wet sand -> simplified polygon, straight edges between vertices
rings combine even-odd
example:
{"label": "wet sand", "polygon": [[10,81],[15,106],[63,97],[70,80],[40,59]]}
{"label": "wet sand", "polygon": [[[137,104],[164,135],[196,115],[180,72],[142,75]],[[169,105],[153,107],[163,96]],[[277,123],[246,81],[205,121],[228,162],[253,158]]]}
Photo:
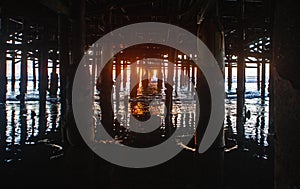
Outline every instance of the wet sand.
{"label": "wet sand", "polygon": [[[246,118],[243,147],[237,149],[236,142],[237,131],[235,122],[236,100],[234,91],[228,92],[225,106],[226,110],[224,122],[225,126],[225,148],[210,150],[204,154],[198,154],[192,151],[185,149],[173,159],[161,165],[144,169],[130,169],[117,166],[107,162],[97,156],[86,147],[71,147],[62,141],[60,109],[60,104],[53,100],[46,101],[46,115],[39,115],[39,102],[33,98],[23,105],[11,98],[5,106],[1,104],[0,113],[1,127],[0,134],[1,138],[0,149],[0,185],[12,188],[80,188],[94,187],[101,188],[217,188],[233,189],[237,188],[273,188],[273,136],[272,131],[269,127],[268,106],[268,97],[263,102],[251,84],[248,84],[250,90],[246,95],[246,107],[251,113],[250,119]],[[178,113],[179,120],[177,122],[179,126],[191,124],[185,116],[188,115],[194,117],[190,114]]]}

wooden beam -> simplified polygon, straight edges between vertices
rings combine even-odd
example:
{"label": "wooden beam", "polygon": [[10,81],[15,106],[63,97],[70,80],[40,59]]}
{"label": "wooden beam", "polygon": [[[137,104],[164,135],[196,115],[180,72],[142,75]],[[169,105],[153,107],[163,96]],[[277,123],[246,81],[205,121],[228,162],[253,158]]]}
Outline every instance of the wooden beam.
{"label": "wooden beam", "polygon": [[62,2],[64,1],[58,0],[50,0],[52,1],[46,0],[40,0],[40,3],[47,7],[56,13],[63,14],[67,16],[70,16],[70,7],[69,7]]}

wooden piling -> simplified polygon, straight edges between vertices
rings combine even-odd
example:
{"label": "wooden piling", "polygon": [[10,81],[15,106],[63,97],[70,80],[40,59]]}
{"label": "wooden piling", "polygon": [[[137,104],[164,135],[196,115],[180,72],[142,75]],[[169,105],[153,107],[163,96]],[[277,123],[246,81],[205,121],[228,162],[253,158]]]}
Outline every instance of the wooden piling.
{"label": "wooden piling", "polygon": [[245,7],[244,0],[240,0],[241,15],[240,23],[241,23],[239,30],[239,40],[240,38],[239,46],[237,72],[237,122],[236,120],[237,126],[237,137],[238,147],[242,149],[244,145],[244,117],[245,91],[245,67],[244,46],[245,35],[244,18],[244,9]]}
{"label": "wooden piling", "polygon": [[274,118],[275,112],[275,103],[274,84],[274,78],[276,70],[275,67],[274,62],[270,62],[270,74],[269,91],[269,133],[273,134],[275,131],[274,124],[275,116]]}
{"label": "wooden piling", "polygon": [[158,79],[157,84],[157,88],[158,92],[162,92],[161,89],[162,91],[163,83],[163,77],[162,79],[163,76],[162,71],[163,73],[162,67],[158,67],[160,68],[157,70],[157,75]]}
{"label": "wooden piling", "polygon": [[56,96],[57,98],[58,84],[58,75],[56,70],[57,66],[57,61],[56,57],[52,59],[53,63],[52,72],[50,78],[50,85],[49,94],[50,96],[55,98]]}
{"label": "wooden piling", "polygon": [[0,103],[5,103],[6,101],[7,82],[6,71],[6,47],[6,19],[2,17],[1,16],[0,29],[0,46],[1,44],[0,53]]}
{"label": "wooden piling", "polygon": [[79,0],[72,3],[72,17],[73,21],[71,27],[72,27],[71,44],[71,64],[69,67],[68,72],[67,97],[68,107],[68,112],[72,113],[72,93],[73,81],[75,76],[76,70],[84,54],[85,47],[86,41],[85,42],[86,36],[85,29],[86,25],[85,18],[85,12],[86,2],[83,0]]}
{"label": "wooden piling", "polygon": [[121,81],[121,62],[119,58],[115,58],[115,82],[119,76],[120,80],[120,84],[119,82],[115,87],[116,91],[116,113],[118,112],[120,104],[120,97],[119,93],[120,95]]}
{"label": "wooden piling", "polygon": [[244,59],[243,52],[240,52],[240,54],[238,58],[238,62],[237,79],[237,125],[238,141],[239,147],[242,147],[243,145],[244,133],[244,113],[245,95],[244,97],[245,91],[245,64]]}
{"label": "wooden piling", "polygon": [[67,109],[67,81],[67,77],[69,62],[69,46],[68,25],[68,21],[66,17],[62,15],[58,15],[58,31],[59,35],[58,39],[59,57],[60,71],[59,69],[60,79],[60,93],[61,113],[61,122],[62,128],[61,126],[62,136],[62,142],[65,142],[66,138],[66,129]]}
{"label": "wooden piling", "polygon": [[169,52],[169,62],[171,63],[168,63],[168,73],[167,82],[171,85],[172,89],[173,92],[174,79],[173,81],[174,77],[174,70],[175,66],[174,66],[177,60],[177,51],[173,50],[175,49],[170,49]]}
{"label": "wooden piling", "polygon": [[117,79],[121,72],[121,62],[119,58],[115,58],[115,81]]}
{"label": "wooden piling", "polygon": [[262,76],[261,83],[261,98],[264,99],[265,99],[265,95],[266,83],[266,62],[264,58],[263,57],[262,64],[262,71],[261,75],[262,73],[261,78]]}
{"label": "wooden piling", "polygon": [[15,91],[15,73],[16,75],[15,70],[15,56],[14,53],[11,61],[11,91]]}
{"label": "wooden piling", "polygon": [[275,166],[274,173],[274,188],[278,189],[285,188],[300,188],[299,171],[300,164],[299,157],[300,153],[299,150],[300,142],[299,137],[300,129],[299,125],[300,111],[300,79],[299,75],[300,69],[300,55],[299,57],[300,47],[299,43],[300,39],[299,27],[300,29],[300,21],[299,12],[296,7],[294,2],[290,1],[271,1],[274,2],[274,24],[272,28],[272,44],[274,45],[272,49],[273,58],[273,75],[274,89],[273,93],[274,113],[274,120],[275,136],[268,135],[268,138],[274,138],[275,153],[274,155],[275,159],[274,162]]}
{"label": "wooden piling", "polygon": [[39,136],[42,138],[46,131],[46,123],[47,121],[45,116],[46,112],[46,94],[48,87],[48,38],[48,34],[47,27],[44,26],[44,29],[42,34],[41,35],[41,42],[39,45],[39,63],[38,67],[39,77],[39,86],[38,84],[39,92],[39,117],[40,115],[39,124]]}
{"label": "wooden piling", "polygon": [[32,63],[33,77],[33,86],[35,90],[36,88],[36,83],[37,79],[36,74],[36,62],[34,57]]}
{"label": "wooden piling", "polygon": [[228,60],[228,91],[231,91],[232,89],[232,61],[231,56]]}
{"label": "wooden piling", "polygon": [[257,67],[257,90],[260,91],[260,81],[261,83],[260,79],[261,81],[260,76],[260,63],[258,60]]}
{"label": "wooden piling", "polygon": [[25,102],[25,95],[27,91],[27,87],[28,73],[27,54],[27,23],[24,21],[23,25],[24,29],[23,27],[22,45],[22,49],[21,66],[21,70],[20,87],[20,102],[23,103]]}
{"label": "wooden piling", "polygon": [[122,69],[123,67],[123,80],[122,78],[123,82],[123,90],[125,91],[126,90],[125,87],[126,89],[127,77],[127,67],[126,62],[127,61],[123,60]]}
{"label": "wooden piling", "polygon": [[[73,83],[76,71],[77,68],[84,54],[85,47],[86,41],[86,35],[85,31],[86,25],[85,19],[86,1],[82,0],[78,0],[73,2],[71,7],[72,21],[73,19],[72,25],[72,29],[71,52],[72,59],[71,64],[68,69],[67,90],[67,117],[66,132],[68,139],[69,143],[75,146],[81,145],[84,143],[78,131],[74,118],[72,106],[72,99]],[[89,109],[86,110],[90,111]]]}
{"label": "wooden piling", "polygon": [[133,98],[135,98],[137,95],[137,90],[139,85],[138,83],[134,83],[134,81],[140,81],[137,79],[138,75],[136,69],[137,69],[135,64],[131,64],[130,67],[130,91],[131,89],[130,93],[130,97]]}
{"label": "wooden piling", "polygon": [[192,72],[191,81],[194,85],[195,83],[195,66],[193,63],[191,66]]}
{"label": "wooden piling", "polygon": [[181,67],[180,71],[180,86],[179,84],[180,89],[184,87],[184,80],[185,68],[186,60],[183,60],[181,64],[181,65],[180,69]]}
{"label": "wooden piling", "polygon": [[[105,128],[108,133],[112,135],[113,133],[113,125],[114,113],[111,104],[112,104],[111,100],[111,96],[113,83],[112,77],[113,69],[112,71],[113,66],[113,62],[111,59],[104,67],[100,75],[101,79],[100,88],[100,104],[102,115],[102,121],[101,119],[102,124]],[[104,53],[111,53],[106,50]]]}
{"label": "wooden piling", "polygon": [[200,108],[197,108],[196,111],[196,120],[200,120],[198,122],[196,133],[195,136],[197,141],[195,142],[199,145],[202,139],[208,124],[209,119],[211,110],[211,96],[208,84],[205,78],[205,77],[199,68],[197,68],[197,72],[196,77],[197,81],[196,82],[196,89],[198,97],[199,102],[200,104]]}
{"label": "wooden piling", "polygon": [[179,64],[177,61],[175,64],[175,93],[177,97],[177,93],[179,89],[178,90],[179,84]]}
{"label": "wooden piling", "polygon": [[170,48],[169,51],[168,55],[168,60],[169,62],[167,67],[168,73],[166,77],[167,77],[164,85],[165,85],[166,90],[165,91],[166,96],[165,97],[165,102],[166,112],[165,121],[166,135],[169,136],[173,133],[172,113],[173,105],[173,95],[174,83],[173,79],[174,75],[174,65],[177,60],[177,52],[173,49]]}
{"label": "wooden piling", "polygon": [[47,30],[48,29],[44,28],[44,32],[41,37],[40,51],[39,68],[39,92],[40,110],[40,115],[44,115],[45,114],[46,102],[46,93],[48,86],[48,39]]}
{"label": "wooden piling", "polygon": [[165,83],[166,91],[165,104],[166,108],[165,125],[166,131],[166,135],[169,136],[172,134],[173,123],[172,122],[172,114],[173,98],[173,88],[171,84],[169,83]]}

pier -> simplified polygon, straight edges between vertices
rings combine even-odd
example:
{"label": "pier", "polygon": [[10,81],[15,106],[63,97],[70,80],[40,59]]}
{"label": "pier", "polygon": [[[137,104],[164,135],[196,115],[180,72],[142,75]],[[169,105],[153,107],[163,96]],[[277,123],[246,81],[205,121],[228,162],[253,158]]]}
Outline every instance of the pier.
{"label": "pier", "polygon": [[[1,0],[0,5],[0,181],[0,187],[5,186],[15,188],[30,187],[31,174],[37,174],[36,181],[41,188],[49,186],[55,187],[74,188],[98,187],[105,188],[181,188],[265,188],[288,189],[300,188],[299,180],[300,164],[298,159],[300,130],[299,126],[300,102],[299,57],[300,23],[294,2],[263,0],[152,0],[141,1],[67,0],[35,0],[31,2],[12,0]],[[212,104],[212,92],[204,73],[193,60],[203,58],[193,54],[186,54],[178,49],[154,43],[145,43],[128,47],[121,42],[117,47],[97,46],[97,40],[133,23],[157,22],[175,25],[196,36],[202,41],[212,54],[224,79],[224,95],[225,115],[221,130],[209,150],[203,154],[197,152],[206,131],[211,116]],[[77,124],[73,104],[73,95],[74,79],[81,65],[81,61],[92,62],[85,67],[87,79],[86,84],[81,89],[94,100],[81,105],[83,109],[94,116],[89,119],[82,116],[83,120],[89,122],[86,126],[92,141],[108,146],[114,143],[137,148],[146,148],[158,145],[166,141],[178,130],[181,134],[178,138],[191,137],[187,144],[177,143],[183,149],[178,155],[166,162],[151,168],[135,169],[121,167],[108,162],[95,154],[87,145]],[[151,117],[157,119],[160,125],[157,129],[148,133],[138,133],[147,130],[143,124]],[[102,125],[113,140],[97,138]],[[143,40],[150,35],[132,31],[132,37]],[[107,62],[103,62],[104,55],[111,55],[117,49],[122,49]],[[55,181],[42,182],[44,171],[47,178],[53,177]],[[172,38],[171,34],[163,40],[168,40]]]}

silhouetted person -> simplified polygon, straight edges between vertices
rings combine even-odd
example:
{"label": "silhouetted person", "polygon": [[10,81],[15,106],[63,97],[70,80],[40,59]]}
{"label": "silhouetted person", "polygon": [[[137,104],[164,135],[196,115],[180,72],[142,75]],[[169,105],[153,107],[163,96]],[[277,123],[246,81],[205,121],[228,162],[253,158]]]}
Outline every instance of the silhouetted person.
{"label": "silhouetted person", "polygon": [[244,106],[244,122],[246,122],[246,119],[250,119],[251,115],[251,113],[249,109],[248,111],[246,106]]}
{"label": "silhouetted person", "polygon": [[37,115],[36,114],[32,109],[31,112],[31,119],[35,119],[33,118]]}
{"label": "silhouetted person", "polygon": [[15,99],[20,100],[25,98],[25,95],[24,94],[20,94],[15,97],[17,98]]}

